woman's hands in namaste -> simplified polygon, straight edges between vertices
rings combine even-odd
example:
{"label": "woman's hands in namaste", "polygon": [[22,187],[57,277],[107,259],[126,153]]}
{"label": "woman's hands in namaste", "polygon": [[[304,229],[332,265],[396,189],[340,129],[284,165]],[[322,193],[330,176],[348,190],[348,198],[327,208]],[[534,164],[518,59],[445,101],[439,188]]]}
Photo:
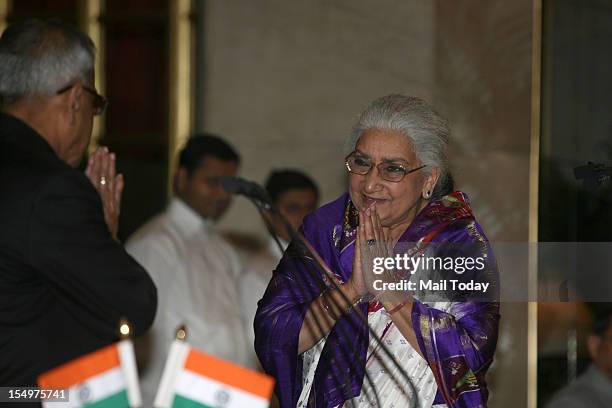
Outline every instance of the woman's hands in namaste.
{"label": "woman's hands in namaste", "polygon": [[[354,290],[363,298],[379,297],[382,293],[380,282],[393,282],[396,278],[394,271],[383,268],[382,274],[374,274],[374,258],[385,258],[393,256],[393,242],[389,236],[388,230],[382,227],[379,215],[374,205],[365,210],[359,212],[359,223],[355,245],[355,252],[353,262],[353,273],[349,281],[353,286]],[[377,286],[379,290],[375,289],[375,280],[381,280]]]}

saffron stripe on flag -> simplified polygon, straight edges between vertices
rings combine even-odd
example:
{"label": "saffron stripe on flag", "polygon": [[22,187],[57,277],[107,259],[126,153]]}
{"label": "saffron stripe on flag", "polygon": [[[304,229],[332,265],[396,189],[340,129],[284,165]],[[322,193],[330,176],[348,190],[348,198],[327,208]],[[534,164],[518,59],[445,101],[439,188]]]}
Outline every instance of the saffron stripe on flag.
{"label": "saffron stripe on flag", "polygon": [[192,349],[187,357],[185,364],[185,369],[192,371],[216,381],[242,390],[268,400],[271,396],[274,384],[274,380],[269,376],[253,371],[247,369],[237,365],[203,353]]}
{"label": "saffron stripe on flag", "polygon": [[[269,401],[262,397],[228,385],[203,376],[192,371],[182,371],[178,376],[176,383],[175,394],[201,404],[205,407],[210,406],[214,407],[221,406],[225,408],[267,408],[269,405]],[[172,408],[175,408],[173,404]]]}
{"label": "saffron stripe on flag", "polygon": [[42,388],[68,388],[89,378],[119,366],[119,357],[116,344],[112,344],[104,348],[71,361],[64,364],[43,374],[38,377],[38,385]]}

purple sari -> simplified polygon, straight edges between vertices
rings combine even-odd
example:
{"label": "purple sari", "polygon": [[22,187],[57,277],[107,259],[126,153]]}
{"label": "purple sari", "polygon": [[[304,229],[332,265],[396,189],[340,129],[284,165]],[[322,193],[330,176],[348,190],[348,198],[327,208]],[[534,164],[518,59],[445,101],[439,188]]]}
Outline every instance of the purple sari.
{"label": "purple sari", "polygon": [[[480,227],[475,221],[466,196],[458,191],[428,204],[418,215],[402,236],[395,248],[412,248],[416,245],[432,248],[436,255],[443,255],[444,248],[462,246],[462,256],[483,257],[486,261],[486,269],[461,275],[461,280],[468,281],[477,277],[479,282],[489,282],[492,288],[486,298],[475,299],[470,297],[444,299],[453,302],[447,313],[429,306],[415,298],[412,310],[412,322],[421,352],[434,374],[438,387],[434,404],[445,403],[450,407],[486,407],[488,395],[485,379],[485,374],[492,361],[496,346],[499,317],[497,267],[489,244]],[[258,307],[254,325],[256,352],[265,371],[277,380],[276,393],[283,408],[295,407],[302,389],[302,358],[297,352],[300,329],[309,306],[328,284],[312,259],[300,246],[292,243],[281,260]],[[329,333],[316,370],[308,402],[309,407],[334,407],[360,394],[364,379],[365,365],[369,334],[367,327],[354,311],[343,315]],[[345,283],[351,276],[356,213],[347,193],[336,200],[320,208],[304,220],[302,233],[338,278]],[[369,310],[380,306],[375,303],[357,305],[366,317]]]}

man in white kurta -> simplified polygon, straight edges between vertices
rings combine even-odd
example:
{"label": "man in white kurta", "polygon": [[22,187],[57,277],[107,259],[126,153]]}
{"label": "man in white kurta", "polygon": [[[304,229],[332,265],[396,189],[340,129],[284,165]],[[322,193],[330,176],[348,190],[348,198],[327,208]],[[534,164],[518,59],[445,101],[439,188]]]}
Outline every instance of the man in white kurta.
{"label": "man in white kurta", "polygon": [[137,352],[143,361],[142,389],[145,406],[151,406],[162,374],[169,347],[179,326],[183,324],[187,327],[187,341],[193,346],[205,352],[241,365],[249,365],[249,354],[240,306],[239,286],[241,269],[236,253],[215,229],[214,223],[225,211],[229,204],[229,197],[213,179],[219,176],[233,176],[236,172],[238,159],[223,150],[229,147],[217,139],[211,139],[207,137],[191,138],[182,153],[175,181],[176,197],[171,200],[165,212],[152,219],[134,234],[127,243],[128,252],[146,268],[158,288],[158,310],[152,329],[137,346]]}

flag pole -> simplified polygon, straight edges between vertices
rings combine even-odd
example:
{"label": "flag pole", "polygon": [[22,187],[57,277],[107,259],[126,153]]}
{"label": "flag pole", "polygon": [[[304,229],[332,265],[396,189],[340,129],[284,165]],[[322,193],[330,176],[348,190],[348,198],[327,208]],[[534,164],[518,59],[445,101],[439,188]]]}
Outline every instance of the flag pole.
{"label": "flag pole", "polygon": [[122,340],[126,340],[131,339],[132,331],[133,331],[131,326],[129,322],[125,317],[121,317],[119,323],[119,339]]}
{"label": "flag pole", "polygon": [[138,408],[142,407],[142,398],[140,388],[135,355],[132,339],[133,329],[126,317],[121,317],[119,323],[118,329],[119,335],[118,350],[121,364],[121,368],[125,377],[127,388],[127,393],[129,406],[133,408]]}
{"label": "flag pole", "polygon": [[183,366],[187,355],[189,351],[189,347],[186,341],[188,332],[185,325],[180,325],[175,332],[175,339],[171,345],[162,376],[154,402],[153,406],[156,408],[167,408],[171,407],[174,394],[174,388],[177,377]]}
{"label": "flag pole", "polygon": [[179,341],[186,341],[187,335],[187,329],[185,325],[182,325],[177,328],[175,338]]}

